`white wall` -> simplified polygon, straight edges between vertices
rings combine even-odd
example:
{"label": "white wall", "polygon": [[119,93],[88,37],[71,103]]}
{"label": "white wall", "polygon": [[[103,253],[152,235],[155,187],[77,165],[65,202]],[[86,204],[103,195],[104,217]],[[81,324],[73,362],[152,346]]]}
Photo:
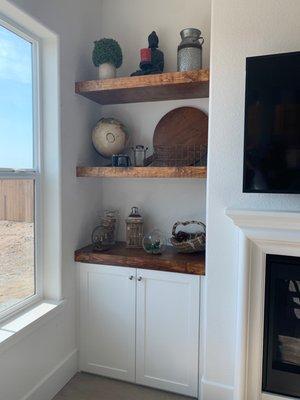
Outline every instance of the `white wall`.
{"label": "white wall", "polygon": [[[78,182],[75,177],[75,167],[79,161],[92,160],[95,154],[92,149],[90,141],[90,131],[93,121],[97,118],[98,108],[93,103],[74,95],[74,81],[89,78],[94,72],[91,62],[91,53],[93,42],[98,36],[99,26],[100,4],[99,0],[54,0],[50,1],[32,0],[16,0],[14,3],[59,35],[60,41],[60,98],[61,110],[62,206],[62,294],[68,301],[64,312],[4,352],[0,353],[0,398],[4,400],[27,400],[27,394],[37,385],[54,369],[70,355],[70,361],[67,366],[71,371],[77,368],[77,361],[73,354],[76,349],[75,302],[75,268],[73,258],[73,252],[79,246],[89,241],[89,237],[97,212],[101,208],[99,190],[100,186],[94,181],[84,181]],[[39,395],[36,400],[46,400]],[[63,377],[63,371],[59,371]]]}
{"label": "white wall", "polygon": [[[114,38],[119,41],[123,51],[124,58],[123,65],[118,72],[119,76],[127,76],[138,69],[140,48],[148,47],[147,37],[155,29],[160,39],[160,49],[165,53],[165,71],[177,71],[177,47],[180,41],[180,31],[186,27],[195,27],[200,28],[205,39],[203,61],[203,66],[208,68],[209,62],[210,32],[210,0],[191,0],[187,2],[180,0],[154,0],[150,1],[130,0],[103,0],[101,16],[101,36]],[[102,197],[104,208],[114,207],[119,209],[122,219],[128,215],[131,207],[136,205],[141,207],[145,220],[145,231],[156,227],[166,232],[169,237],[173,223],[179,219],[184,220],[194,218],[205,220],[206,194],[206,181],[192,180],[107,180],[103,182]],[[162,116],[172,109],[184,105],[195,106],[208,113],[208,99],[160,102],[107,106],[101,107],[101,116],[114,116],[125,123],[130,131],[132,144],[152,144],[152,138],[155,127]],[[124,239],[124,221],[120,227],[120,239]]]}
{"label": "white wall", "polygon": [[299,25],[300,5],[299,0],[253,0],[213,0],[212,21],[210,117],[209,149],[208,210],[207,287],[207,304],[206,349],[204,383],[205,400],[222,399],[231,399],[234,382],[235,330],[236,321],[237,249],[237,236],[231,223],[224,213],[225,207],[234,208],[268,210],[300,210],[300,198],[296,195],[242,194],[242,173],[245,67],[245,58],[249,56],[292,51],[299,51],[300,23]]}
{"label": "white wall", "polygon": [[204,51],[204,67],[209,66],[210,32],[210,0],[191,0],[187,1],[177,0],[167,0],[163,1],[157,0],[148,1],[144,0],[128,0],[124,1],[120,0],[102,0],[101,25],[101,35],[105,37],[113,37],[119,42],[123,50],[124,62],[119,71],[120,76],[126,76],[138,69],[138,65],[140,61],[140,49],[148,46],[147,36],[155,29],[160,39],[159,46],[165,55],[165,71],[176,71],[177,63],[177,47],[180,41],[180,31],[185,28],[190,27],[195,27],[200,29],[205,40]]}

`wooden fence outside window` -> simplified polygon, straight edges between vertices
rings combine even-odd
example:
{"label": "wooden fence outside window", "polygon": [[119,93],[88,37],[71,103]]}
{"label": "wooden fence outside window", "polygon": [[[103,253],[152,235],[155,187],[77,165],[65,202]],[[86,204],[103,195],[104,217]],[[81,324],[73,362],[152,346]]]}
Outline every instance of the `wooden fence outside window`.
{"label": "wooden fence outside window", "polygon": [[34,218],[34,181],[27,179],[22,180],[14,179],[4,179],[0,181],[0,220],[12,221],[19,222],[33,222]]}

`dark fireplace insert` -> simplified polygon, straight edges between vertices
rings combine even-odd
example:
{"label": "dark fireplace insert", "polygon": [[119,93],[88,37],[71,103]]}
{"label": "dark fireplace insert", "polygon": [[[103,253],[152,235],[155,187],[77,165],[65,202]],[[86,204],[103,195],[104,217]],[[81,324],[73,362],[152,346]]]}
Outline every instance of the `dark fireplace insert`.
{"label": "dark fireplace insert", "polygon": [[300,398],[300,257],[294,257],[274,255],[267,255],[266,262],[265,308],[264,329],[263,364],[263,380],[262,387],[263,391],[293,397]]}

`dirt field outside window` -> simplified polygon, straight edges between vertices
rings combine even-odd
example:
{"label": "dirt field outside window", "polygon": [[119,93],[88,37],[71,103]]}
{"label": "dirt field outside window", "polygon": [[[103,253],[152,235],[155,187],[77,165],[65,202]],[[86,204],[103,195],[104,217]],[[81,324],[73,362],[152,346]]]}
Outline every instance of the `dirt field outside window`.
{"label": "dirt field outside window", "polygon": [[22,222],[0,221],[0,311],[5,309],[34,294],[35,290],[34,255],[34,223]]}

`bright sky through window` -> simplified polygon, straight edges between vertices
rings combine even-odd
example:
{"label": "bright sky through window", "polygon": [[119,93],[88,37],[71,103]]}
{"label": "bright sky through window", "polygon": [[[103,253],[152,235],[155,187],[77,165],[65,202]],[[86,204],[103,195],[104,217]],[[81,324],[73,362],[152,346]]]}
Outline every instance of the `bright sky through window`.
{"label": "bright sky through window", "polygon": [[0,168],[27,169],[33,168],[33,113],[32,70],[32,44],[19,36],[0,25]]}

